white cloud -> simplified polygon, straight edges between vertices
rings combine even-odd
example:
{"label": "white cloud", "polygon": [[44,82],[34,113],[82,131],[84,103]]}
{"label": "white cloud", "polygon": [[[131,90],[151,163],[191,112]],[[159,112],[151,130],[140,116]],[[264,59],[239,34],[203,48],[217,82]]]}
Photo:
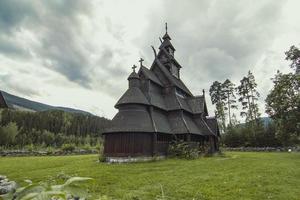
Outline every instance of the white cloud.
{"label": "white cloud", "polygon": [[[20,2],[12,0],[0,3],[0,69],[0,79],[1,89],[22,96],[53,105],[68,106],[86,110],[101,115],[112,117],[117,111],[112,107],[127,88],[127,77],[131,69],[132,64],[136,64],[141,55],[145,60],[145,64],[149,66],[152,62],[153,57],[150,45],[159,46],[158,37],[164,33],[164,22],[168,21],[172,42],[177,50],[175,56],[182,65],[182,78],[186,84],[194,93],[199,94],[203,88],[207,90],[214,80],[223,81],[228,78],[237,83],[249,70],[253,71],[258,83],[259,90],[262,95],[260,102],[261,112],[264,112],[264,99],[272,85],[271,79],[278,68],[282,71],[290,71],[284,58],[284,52],[293,44],[299,44],[300,27],[299,23],[300,15],[298,10],[300,6],[298,0],[282,1],[226,1],[195,0],[191,1],[168,0],[164,1],[131,0],[89,1],[80,0],[63,2],[55,1],[51,2],[29,1]],[[207,99],[211,113],[213,109],[207,94]]]}

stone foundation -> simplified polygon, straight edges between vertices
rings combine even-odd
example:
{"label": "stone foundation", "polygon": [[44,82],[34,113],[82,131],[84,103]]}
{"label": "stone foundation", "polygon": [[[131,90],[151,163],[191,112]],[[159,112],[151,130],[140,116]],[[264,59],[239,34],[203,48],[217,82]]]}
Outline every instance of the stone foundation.
{"label": "stone foundation", "polygon": [[124,163],[141,162],[145,162],[158,160],[162,160],[166,158],[165,156],[159,156],[155,157],[107,157],[105,158],[105,162],[112,163]]}

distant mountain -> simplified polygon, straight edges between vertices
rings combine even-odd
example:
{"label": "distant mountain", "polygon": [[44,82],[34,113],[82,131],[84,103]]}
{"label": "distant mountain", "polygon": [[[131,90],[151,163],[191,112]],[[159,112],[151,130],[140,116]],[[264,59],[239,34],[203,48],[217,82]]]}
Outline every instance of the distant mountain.
{"label": "distant mountain", "polygon": [[[259,118],[262,123],[264,127],[269,127],[267,126],[273,122],[272,118],[268,117],[263,117]],[[237,124],[237,126],[238,126],[242,127],[246,125],[245,121],[244,123]]]}
{"label": "distant mountain", "polygon": [[60,110],[71,113],[79,113],[83,114],[92,115],[91,113],[84,111],[76,109],[65,107],[61,107],[53,106],[37,102],[33,101],[20,97],[16,96],[0,90],[0,97],[1,95],[1,94],[8,108],[17,109],[15,110],[32,111],[32,112],[39,111],[59,110]]}
{"label": "distant mountain", "polygon": [[269,117],[262,117],[260,118],[263,123],[265,127],[269,125],[271,123],[272,123],[273,120]]}

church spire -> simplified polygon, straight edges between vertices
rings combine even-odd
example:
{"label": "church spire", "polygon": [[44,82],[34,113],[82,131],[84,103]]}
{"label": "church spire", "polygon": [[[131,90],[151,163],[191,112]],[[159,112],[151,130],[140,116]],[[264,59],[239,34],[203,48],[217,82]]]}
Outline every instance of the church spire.
{"label": "church spire", "polygon": [[138,67],[135,65],[133,65],[132,70],[133,68],[133,72],[129,75],[128,79],[129,83],[129,88],[135,87],[139,87],[140,85],[140,80],[139,76],[136,72],[135,69]]}
{"label": "church spire", "polygon": [[168,34],[168,27],[166,22],[165,25],[165,29],[166,31],[164,37],[163,35],[163,40],[171,40],[170,36]]}
{"label": "church spire", "polygon": [[171,43],[170,41],[171,39],[169,35],[168,34],[168,27],[166,22],[165,25],[165,32],[166,30],[165,34],[162,39],[164,40],[160,42],[162,42],[159,48],[160,49],[164,49],[168,52],[169,52],[173,57],[175,49]]}

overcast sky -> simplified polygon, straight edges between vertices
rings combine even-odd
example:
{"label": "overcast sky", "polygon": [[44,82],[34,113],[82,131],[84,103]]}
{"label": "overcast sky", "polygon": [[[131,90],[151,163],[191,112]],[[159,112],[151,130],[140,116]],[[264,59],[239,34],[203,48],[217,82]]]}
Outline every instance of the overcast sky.
{"label": "overcast sky", "polygon": [[[113,117],[116,112],[113,106],[127,88],[127,78],[133,64],[137,64],[140,57],[145,58],[145,65],[149,67],[153,60],[153,55],[150,45],[158,47],[160,42],[158,38],[164,35],[164,24],[168,21],[168,32],[176,49],[175,57],[183,67],[181,71],[181,78],[195,95],[201,94],[202,89],[208,90],[214,80],[223,81],[227,78],[238,84],[240,79],[250,70],[254,73],[258,84],[258,89],[261,94],[260,101],[260,111],[264,114],[264,100],[272,85],[271,79],[278,69],[284,72],[292,71],[284,59],[284,52],[292,45],[300,45],[300,0],[265,0],[249,1],[223,0],[216,1],[210,0],[104,0],[64,0],[41,1],[37,0],[0,0],[0,89],[16,95],[52,105],[66,106],[85,110],[101,116]],[[209,96],[207,100],[211,114],[213,114]]]}

